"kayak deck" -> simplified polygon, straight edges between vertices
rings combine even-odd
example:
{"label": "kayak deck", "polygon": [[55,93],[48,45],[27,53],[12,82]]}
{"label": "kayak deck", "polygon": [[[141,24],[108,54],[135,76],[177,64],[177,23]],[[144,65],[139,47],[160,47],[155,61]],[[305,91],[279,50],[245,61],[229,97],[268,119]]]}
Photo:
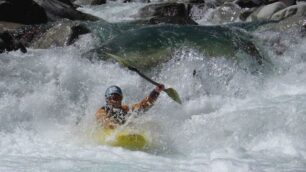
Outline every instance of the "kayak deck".
{"label": "kayak deck", "polygon": [[100,144],[108,145],[116,147],[121,147],[132,150],[141,150],[146,149],[149,143],[144,133],[140,133],[132,131],[124,130],[123,131],[114,129],[97,129],[93,134],[94,139]]}

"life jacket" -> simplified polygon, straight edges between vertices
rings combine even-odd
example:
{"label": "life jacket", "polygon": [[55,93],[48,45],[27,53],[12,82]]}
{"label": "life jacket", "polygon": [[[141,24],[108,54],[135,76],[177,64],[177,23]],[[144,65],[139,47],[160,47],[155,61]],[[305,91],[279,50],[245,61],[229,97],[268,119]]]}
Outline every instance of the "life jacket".
{"label": "life jacket", "polygon": [[127,116],[128,116],[126,111],[125,111],[121,108],[112,108],[108,106],[104,106],[101,108],[105,110],[107,114],[107,118],[108,118],[115,122],[116,123],[121,125],[125,123],[126,121]]}
{"label": "life jacket", "polygon": [[[130,114],[129,111],[129,107],[126,105],[122,105],[121,108],[112,108],[106,105],[106,106],[101,107],[96,113],[96,117],[97,121],[107,128],[114,128],[113,124],[114,125],[117,124],[121,125],[125,123]],[[131,112],[138,114],[142,114],[143,113],[152,107],[159,95],[159,93],[154,90],[150,93],[150,94],[141,101],[140,102],[133,105],[132,104]]]}

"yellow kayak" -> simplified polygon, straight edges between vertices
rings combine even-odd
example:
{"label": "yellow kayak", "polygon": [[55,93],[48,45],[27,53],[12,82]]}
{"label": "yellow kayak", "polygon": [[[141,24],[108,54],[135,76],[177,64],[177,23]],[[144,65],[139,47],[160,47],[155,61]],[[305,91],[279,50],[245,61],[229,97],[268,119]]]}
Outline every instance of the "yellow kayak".
{"label": "yellow kayak", "polygon": [[148,148],[149,144],[149,142],[147,138],[144,133],[134,132],[136,131],[122,130],[124,131],[113,129],[97,129],[93,134],[93,138],[100,144],[110,145],[113,146],[117,147],[121,147],[132,150],[142,150]]}

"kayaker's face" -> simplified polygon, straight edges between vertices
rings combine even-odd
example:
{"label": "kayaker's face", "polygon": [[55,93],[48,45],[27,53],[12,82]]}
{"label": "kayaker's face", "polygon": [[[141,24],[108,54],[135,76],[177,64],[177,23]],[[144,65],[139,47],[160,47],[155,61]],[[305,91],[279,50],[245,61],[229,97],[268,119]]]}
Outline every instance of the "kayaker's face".
{"label": "kayaker's face", "polygon": [[107,101],[108,101],[108,104],[113,106],[116,107],[121,107],[123,97],[122,96],[117,94],[114,94],[110,96]]}

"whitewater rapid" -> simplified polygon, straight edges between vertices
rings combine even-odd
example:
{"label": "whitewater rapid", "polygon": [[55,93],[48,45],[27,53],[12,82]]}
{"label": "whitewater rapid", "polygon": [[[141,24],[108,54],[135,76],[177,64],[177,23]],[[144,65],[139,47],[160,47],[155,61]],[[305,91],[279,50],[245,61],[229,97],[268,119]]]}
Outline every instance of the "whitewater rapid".
{"label": "whitewater rapid", "polygon": [[[76,44],[63,48],[52,48],[44,50],[31,49],[25,54],[18,51],[0,54],[0,172],[83,171],[138,171],[164,171],[247,172],[306,172],[306,55],[304,51],[306,41],[298,37],[292,38],[285,34],[257,32],[258,40],[271,37],[262,47],[269,61],[264,67],[258,68],[248,60],[238,61],[229,57],[207,57],[192,47],[184,47],[176,49],[171,60],[155,68],[149,74],[153,79],[176,89],[183,99],[183,105],[178,105],[163,93],[153,108],[135,122],[138,127],[149,132],[151,139],[155,146],[151,150],[141,151],[134,151],[97,144],[88,134],[95,126],[94,112],[104,104],[104,91],[110,85],[118,85],[124,90],[124,103],[131,105],[140,100],[150,92],[154,87],[134,73],[115,63],[95,60],[90,61],[82,55],[94,47],[97,40],[90,35],[83,36]],[[267,44],[274,38],[280,38],[280,42],[286,49],[283,54],[276,54],[273,45]]]}
{"label": "whitewater rapid", "polygon": [[151,110],[140,121],[152,134],[152,139],[158,147],[146,152],[126,150],[97,144],[87,136],[86,131],[94,126],[94,113],[104,102],[104,91],[109,85],[116,84],[124,89],[125,103],[131,104],[144,97],[153,87],[134,73],[110,62],[90,61],[81,56],[92,44],[92,38],[87,35],[76,44],[67,48],[53,48],[46,50],[30,50],[26,55],[19,52],[12,52],[0,55],[1,70],[0,93],[0,136],[0,171],[140,171],[301,171],[305,171],[306,137],[305,116],[306,112],[305,55],[302,49],[306,42],[302,41],[292,47],[282,56],[271,56],[271,61],[278,65],[272,72],[254,74],[227,58],[206,58],[194,50],[186,48],[178,49],[173,59],[159,67],[151,74],[154,79],[174,88],[179,92],[184,102],[182,106],[176,104],[163,94]]}

